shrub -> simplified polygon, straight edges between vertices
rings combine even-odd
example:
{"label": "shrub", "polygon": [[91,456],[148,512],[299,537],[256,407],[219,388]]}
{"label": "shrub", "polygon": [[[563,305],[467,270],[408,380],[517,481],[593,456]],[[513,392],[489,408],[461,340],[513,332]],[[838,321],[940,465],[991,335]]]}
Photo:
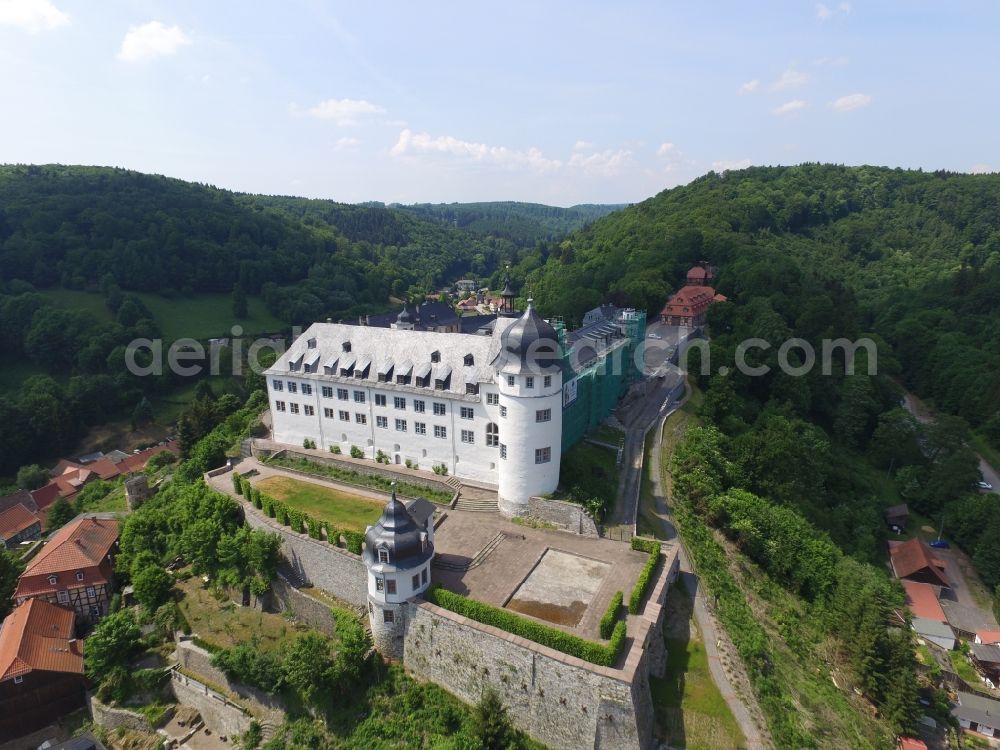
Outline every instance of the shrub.
{"label": "shrub", "polygon": [[316,449],[316,444],[313,440],[309,438],[305,438],[303,441],[303,447],[307,449]]}
{"label": "shrub", "polygon": [[611,637],[616,623],[621,612],[623,601],[623,592],[617,591],[613,596],[606,611],[602,617],[599,624],[599,631],[601,638],[607,639]]}
{"label": "shrub", "polygon": [[333,444],[335,445],[330,445],[329,448],[330,452],[336,455],[341,455],[342,451],[339,445]]}
{"label": "shrub", "polygon": [[425,598],[432,603],[469,618],[598,665],[613,666],[625,642],[626,624],[621,620],[615,625],[608,644],[596,643],[520,616],[508,611],[467,598],[434,584],[424,594]]}
{"label": "shrub", "polygon": [[351,457],[357,459],[361,459],[365,457],[365,453],[360,447],[352,445],[350,449],[350,453]]}
{"label": "shrub", "polygon": [[[333,478],[339,481],[389,492],[393,483],[392,478],[376,475],[371,475],[340,466],[322,464],[303,458],[289,458],[280,457],[270,459],[269,463],[314,475]],[[448,503],[452,500],[452,492],[407,482],[396,482],[396,489],[399,494],[408,497],[423,497],[433,502]]]}
{"label": "shrub", "polygon": [[364,539],[364,535],[359,532],[351,530],[344,530],[341,532],[345,539],[347,549],[352,553],[360,555],[362,551],[362,546]]}
{"label": "shrub", "polygon": [[447,476],[448,474],[448,470],[447,466],[443,463],[432,466],[433,471],[436,475]]}
{"label": "shrub", "polygon": [[406,468],[411,469],[415,468],[414,463],[412,459],[406,458],[405,463]]}
{"label": "shrub", "polygon": [[288,508],[282,503],[276,503],[275,516],[274,516],[278,523],[282,525],[290,525]]}
{"label": "shrub", "polygon": [[253,495],[253,502],[254,506],[258,509],[262,509],[262,494],[259,489],[255,489]]}
{"label": "shrub", "polygon": [[265,514],[266,515],[271,518],[275,518],[276,514],[275,505],[275,501],[270,496],[264,495],[262,498],[262,509]]}
{"label": "shrub", "polygon": [[661,547],[656,541],[640,539],[633,537],[631,548],[648,552],[649,557],[638,577],[630,595],[628,609],[630,614],[639,614],[644,599],[655,572],[661,556]]}
{"label": "shrub", "polygon": [[309,536],[314,539],[318,540],[322,538],[321,531],[321,524],[310,516],[306,516],[306,523]]}
{"label": "shrub", "polygon": [[383,450],[378,450],[375,459],[377,463],[384,464],[389,464],[390,460],[389,456]]}
{"label": "shrub", "polygon": [[233,471],[232,476],[232,480],[234,491],[239,495],[243,495],[243,489],[242,478],[237,472]]}

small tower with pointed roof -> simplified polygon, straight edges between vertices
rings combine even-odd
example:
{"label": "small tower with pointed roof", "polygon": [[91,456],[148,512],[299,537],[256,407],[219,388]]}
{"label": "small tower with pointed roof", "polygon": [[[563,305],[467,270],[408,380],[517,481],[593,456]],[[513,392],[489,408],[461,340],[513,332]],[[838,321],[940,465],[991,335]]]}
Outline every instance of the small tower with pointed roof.
{"label": "small tower with pointed roof", "polygon": [[505,286],[501,293],[501,305],[498,314],[501,317],[516,317],[517,313],[515,309],[514,302],[516,295],[511,282],[508,265],[507,274],[505,278]]}
{"label": "small tower with pointed roof", "polygon": [[394,482],[391,495],[378,521],[366,530],[362,556],[367,572],[368,606],[373,642],[382,654],[394,658],[402,658],[407,613],[406,602],[426,590],[431,583],[431,563],[434,554],[433,539],[433,507],[428,501],[419,499],[411,502],[408,507],[397,498]]}

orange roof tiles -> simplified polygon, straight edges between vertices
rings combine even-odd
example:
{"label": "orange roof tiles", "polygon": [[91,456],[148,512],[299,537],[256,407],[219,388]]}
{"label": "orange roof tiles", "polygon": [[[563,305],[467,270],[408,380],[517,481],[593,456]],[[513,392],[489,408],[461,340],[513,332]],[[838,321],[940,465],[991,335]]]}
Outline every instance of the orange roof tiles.
{"label": "orange roof tiles", "polygon": [[21,504],[17,504],[6,510],[0,512],[0,540],[6,540],[37,523],[41,524],[39,517]]}
{"label": "orange roof tiles", "polygon": [[0,627],[0,681],[21,676],[33,670],[83,674],[83,643],[73,640],[74,611],[37,599],[32,599],[19,606],[5,619]]}
{"label": "orange roof tiles", "polygon": [[899,746],[900,750],[928,750],[926,743],[922,740],[908,737],[899,737]]}
{"label": "orange roof tiles", "polygon": [[939,603],[937,595],[932,585],[906,580],[902,580],[906,595],[906,604],[914,616],[939,622],[947,622],[946,617]]}
{"label": "orange roof tiles", "polygon": [[702,279],[706,278],[707,274],[706,269],[700,266],[695,266],[690,269],[687,274],[687,279]]}
{"label": "orange roof tiles", "polygon": [[982,644],[990,645],[995,644],[1000,644],[1000,631],[981,630],[977,630],[976,635]]}
{"label": "orange roof tiles", "polygon": [[89,518],[81,518],[71,522],[55,533],[38,554],[29,562],[23,576],[44,575],[99,565],[108,554],[118,537],[119,531],[118,521],[109,519]]}
{"label": "orange roof tiles", "polygon": [[931,578],[939,585],[948,587],[949,583],[944,574],[944,563],[933,556],[928,546],[917,537],[904,542],[900,542],[890,545],[890,556],[893,569],[898,578],[907,578],[919,573]]}

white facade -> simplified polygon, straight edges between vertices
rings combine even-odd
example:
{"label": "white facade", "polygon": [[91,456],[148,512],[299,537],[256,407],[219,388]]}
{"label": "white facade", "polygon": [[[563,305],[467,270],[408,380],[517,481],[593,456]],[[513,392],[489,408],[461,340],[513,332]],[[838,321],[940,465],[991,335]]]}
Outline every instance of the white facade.
{"label": "white facade", "polygon": [[318,323],[306,330],[266,373],[274,441],[301,447],[307,438],[324,451],[336,445],[345,456],[358,447],[369,460],[384,452],[391,464],[411,464],[427,471],[443,464],[451,475],[498,487],[503,513],[524,513],[530,496],[553,492],[558,484],[562,421],[561,374],[535,375],[529,387],[528,375],[517,373],[512,386],[492,363],[501,349],[503,334],[517,319],[497,319],[492,336]]}

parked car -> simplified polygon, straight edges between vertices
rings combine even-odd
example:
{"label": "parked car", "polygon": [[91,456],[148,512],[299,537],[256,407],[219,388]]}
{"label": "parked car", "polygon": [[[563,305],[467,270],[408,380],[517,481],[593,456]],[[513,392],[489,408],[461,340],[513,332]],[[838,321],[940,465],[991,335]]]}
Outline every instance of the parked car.
{"label": "parked car", "polygon": [[984,480],[976,482],[976,485],[979,489],[988,491],[993,489],[993,485]]}
{"label": "parked car", "polygon": [[654,339],[660,339],[661,337],[659,334],[655,333],[649,333],[647,337],[647,338]]}
{"label": "parked car", "polygon": [[932,541],[929,544],[930,547],[941,549],[950,549],[950,545],[947,541],[940,539]]}

